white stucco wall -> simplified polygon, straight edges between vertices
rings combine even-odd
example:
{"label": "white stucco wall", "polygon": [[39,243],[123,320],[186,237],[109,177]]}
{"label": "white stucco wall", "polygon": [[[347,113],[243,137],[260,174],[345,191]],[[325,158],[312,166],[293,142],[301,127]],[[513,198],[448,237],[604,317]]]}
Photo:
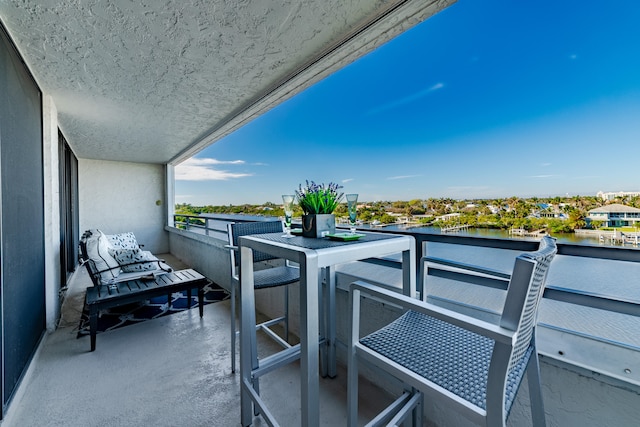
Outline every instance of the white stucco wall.
{"label": "white stucco wall", "polygon": [[218,285],[230,291],[231,281],[231,273],[229,249],[225,248],[227,242],[213,237],[182,230],[175,228],[167,227],[169,235],[170,245],[170,253],[177,258],[190,267],[195,269]]}
{"label": "white stucco wall", "polygon": [[60,236],[59,179],[59,151],[57,111],[55,105],[49,95],[43,95],[43,154],[44,196],[45,268],[45,302],[46,310],[45,317],[47,330],[51,332],[55,330],[60,311],[58,292],[60,285]]}
{"label": "white stucco wall", "polygon": [[165,253],[169,251],[168,235],[164,228],[166,222],[165,173],[165,165],[78,159],[79,178],[79,213],[80,233],[87,229],[97,228],[108,234],[113,234],[130,231],[134,233],[139,243],[144,244],[144,249],[156,253]]}

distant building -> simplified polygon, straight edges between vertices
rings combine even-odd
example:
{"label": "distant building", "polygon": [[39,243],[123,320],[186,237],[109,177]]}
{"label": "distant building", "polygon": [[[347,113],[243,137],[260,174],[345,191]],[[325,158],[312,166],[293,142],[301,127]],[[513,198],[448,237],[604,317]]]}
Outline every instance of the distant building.
{"label": "distant building", "polygon": [[451,220],[455,218],[459,217],[462,215],[459,213],[449,213],[451,214],[447,214],[437,217],[436,216],[436,220],[441,221]]}
{"label": "distant building", "polygon": [[568,219],[567,215],[561,211],[559,207],[553,205],[542,203],[537,204],[537,209],[533,209],[531,216],[535,218],[553,218],[565,220]]}
{"label": "distant building", "polygon": [[616,192],[603,192],[601,191],[596,194],[596,196],[601,198],[605,201],[608,201],[613,200],[618,197],[632,196],[640,196],[640,192],[622,192],[624,191]]}
{"label": "distant building", "polygon": [[614,227],[633,226],[637,223],[640,223],[640,209],[620,204],[612,204],[609,205],[593,209],[588,212],[587,219],[594,221],[601,221],[605,227]]}
{"label": "distant building", "polygon": [[492,214],[496,214],[500,212],[501,209],[502,208],[491,205],[487,205],[487,207],[490,211]]}

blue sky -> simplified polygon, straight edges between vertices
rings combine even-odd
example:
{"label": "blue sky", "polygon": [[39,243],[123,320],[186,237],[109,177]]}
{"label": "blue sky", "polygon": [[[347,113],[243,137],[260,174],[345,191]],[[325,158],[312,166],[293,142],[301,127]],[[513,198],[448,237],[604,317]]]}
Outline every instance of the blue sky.
{"label": "blue sky", "polygon": [[176,203],[203,205],[281,203],[281,195],[291,193],[306,180],[341,183],[344,192],[360,194],[360,201],[403,200],[449,197],[456,199],[572,195],[594,195],[598,191],[640,191],[640,0],[613,0],[607,4],[592,0],[525,2],[506,0],[473,1],[462,0],[241,128],[176,168]]}

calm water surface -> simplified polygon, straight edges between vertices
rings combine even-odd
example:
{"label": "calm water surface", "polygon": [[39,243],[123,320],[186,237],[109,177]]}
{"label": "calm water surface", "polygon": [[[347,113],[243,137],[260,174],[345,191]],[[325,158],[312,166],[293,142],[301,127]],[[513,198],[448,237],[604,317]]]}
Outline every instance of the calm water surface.
{"label": "calm water surface", "polygon": [[[554,259],[547,282],[556,286],[636,301],[640,304],[640,263],[565,256],[559,255]],[[514,258],[521,252],[498,249],[436,243],[427,243],[427,252],[432,256],[509,271],[513,268]],[[510,236],[507,231],[486,229],[470,229],[466,231],[448,234],[463,236],[475,236],[499,238],[518,238]],[[552,235],[561,243],[592,245],[600,245],[598,239],[578,236],[572,233],[562,233]],[[440,229],[436,227],[425,227],[405,228],[393,225],[383,228],[387,230],[400,230],[440,234]],[[631,245],[624,245],[629,248],[636,248]]]}
{"label": "calm water surface", "polygon": [[[640,304],[640,263],[586,258],[559,255],[554,258],[548,275],[547,284],[598,295],[621,299]],[[542,300],[539,316],[540,322],[597,337],[601,337],[609,342],[617,342],[640,350],[640,317],[627,315],[555,301]],[[489,267],[507,272],[512,271],[514,259],[520,252],[497,249],[437,243],[427,243],[427,253],[431,256],[454,260],[461,262]],[[577,236],[572,234],[553,235],[562,243],[601,245],[597,239]],[[509,238],[508,232],[493,230],[479,229],[456,233],[456,235]],[[431,227],[409,229],[409,230],[440,234],[440,229]],[[624,247],[634,248],[631,244]],[[390,230],[395,228],[385,227]]]}
{"label": "calm water surface", "polygon": [[[453,233],[446,233],[453,235],[459,235],[476,236],[498,238],[517,238],[510,235],[507,230],[487,229],[479,228],[474,230],[473,228],[466,231],[462,231]],[[598,245],[599,243],[598,239],[596,238],[584,236],[578,236],[573,233],[557,233],[552,235],[557,239],[559,243]],[[396,230],[411,231],[437,234],[441,234],[439,227],[409,227],[411,228],[395,225],[391,225],[383,228],[386,230]],[[362,228],[369,228],[365,224]]]}

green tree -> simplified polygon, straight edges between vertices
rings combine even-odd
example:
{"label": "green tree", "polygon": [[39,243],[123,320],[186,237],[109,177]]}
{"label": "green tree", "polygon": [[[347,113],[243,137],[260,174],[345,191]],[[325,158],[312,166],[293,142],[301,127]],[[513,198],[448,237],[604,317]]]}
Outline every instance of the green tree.
{"label": "green tree", "polygon": [[392,216],[388,214],[383,214],[379,219],[380,222],[384,224],[392,224],[396,222],[396,217]]}
{"label": "green tree", "polygon": [[570,230],[581,229],[586,226],[586,222],[584,214],[578,209],[573,209],[569,214],[569,218],[567,221],[567,225]]}
{"label": "green tree", "polygon": [[358,212],[358,216],[359,220],[366,222],[369,222],[373,219],[371,211],[369,209],[365,209],[360,212]]}

